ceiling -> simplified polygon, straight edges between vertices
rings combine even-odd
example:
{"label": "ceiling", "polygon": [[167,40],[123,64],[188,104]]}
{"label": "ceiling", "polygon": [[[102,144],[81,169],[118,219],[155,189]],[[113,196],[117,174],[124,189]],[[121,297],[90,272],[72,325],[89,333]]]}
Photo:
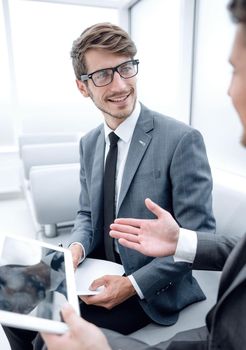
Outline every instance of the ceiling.
{"label": "ceiling", "polygon": [[66,3],[79,5],[90,6],[103,7],[110,8],[114,8],[118,9],[130,7],[134,4],[140,0],[31,0],[34,1],[52,2],[55,3]]}

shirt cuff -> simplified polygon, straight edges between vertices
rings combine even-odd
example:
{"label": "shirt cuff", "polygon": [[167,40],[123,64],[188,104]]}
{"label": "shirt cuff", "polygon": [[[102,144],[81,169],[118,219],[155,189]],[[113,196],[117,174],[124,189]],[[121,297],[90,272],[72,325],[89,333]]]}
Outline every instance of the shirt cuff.
{"label": "shirt cuff", "polygon": [[174,256],[174,261],[177,262],[182,262],[193,263],[196,254],[197,248],[197,235],[195,231],[190,230],[182,228],[180,228],[179,238]]}
{"label": "shirt cuff", "polygon": [[144,299],[144,296],[135,279],[132,275],[128,275],[130,276],[127,276],[131,282],[138,295],[141,300]]}
{"label": "shirt cuff", "polygon": [[70,244],[69,247],[75,244],[77,244],[81,246],[83,253],[83,257],[80,259],[79,264],[85,260],[86,255],[85,254],[85,250],[83,245],[79,242],[74,242]]}

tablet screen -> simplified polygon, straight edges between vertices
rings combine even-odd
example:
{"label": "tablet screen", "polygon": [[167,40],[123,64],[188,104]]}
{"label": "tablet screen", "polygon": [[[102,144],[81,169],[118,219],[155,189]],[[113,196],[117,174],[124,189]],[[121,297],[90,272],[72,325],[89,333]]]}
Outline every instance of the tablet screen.
{"label": "tablet screen", "polygon": [[11,236],[5,236],[0,238],[0,322],[11,326],[41,331],[47,331],[61,333],[66,330],[66,326],[62,321],[60,315],[61,306],[68,301],[78,312],[78,303],[75,290],[74,275],[70,251],[59,247],[49,245],[43,242]]}

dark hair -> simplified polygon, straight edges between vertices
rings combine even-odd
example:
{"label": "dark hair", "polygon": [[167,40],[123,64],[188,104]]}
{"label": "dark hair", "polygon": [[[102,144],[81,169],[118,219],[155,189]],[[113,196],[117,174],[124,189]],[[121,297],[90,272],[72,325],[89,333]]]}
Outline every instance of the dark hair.
{"label": "dark hair", "polygon": [[110,23],[99,23],[90,27],[83,31],[79,38],[73,42],[71,53],[72,62],[76,78],[80,80],[80,76],[83,74],[87,74],[87,70],[85,56],[86,51],[90,49],[103,49],[115,54],[129,56],[132,58],[134,57],[137,51],[136,47],[134,43],[126,31],[119,27]]}
{"label": "dark hair", "polygon": [[232,18],[236,23],[240,23],[246,26],[246,0],[231,0],[228,5],[228,9],[230,12]]}

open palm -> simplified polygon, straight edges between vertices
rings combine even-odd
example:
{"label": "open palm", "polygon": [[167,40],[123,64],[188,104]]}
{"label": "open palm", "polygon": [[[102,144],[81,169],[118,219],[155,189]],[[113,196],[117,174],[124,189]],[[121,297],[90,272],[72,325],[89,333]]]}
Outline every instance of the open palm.
{"label": "open palm", "polygon": [[179,226],[168,212],[153,202],[149,199],[145,199],[146,207],[158,217],[155,219],[134,219],[128,218],[116,219],[114,223],[111,227],[110,235],[114,238],[119,239],[119,243],[128,248],[134,249],[145,255],[159,257],[172,255],[175,253],[179,232]]}

